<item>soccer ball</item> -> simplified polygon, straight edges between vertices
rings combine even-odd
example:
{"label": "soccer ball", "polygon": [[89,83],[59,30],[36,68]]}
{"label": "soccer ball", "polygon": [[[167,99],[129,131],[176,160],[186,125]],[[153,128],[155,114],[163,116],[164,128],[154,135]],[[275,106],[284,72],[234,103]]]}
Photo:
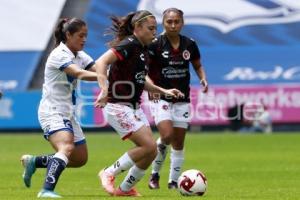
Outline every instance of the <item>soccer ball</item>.
{"label": "soccer ball", "polygon": [[191,170],[184,171],[180,176],[178,180],[178,189],[180,193],[184,196],[201,196],[205,193],[207,186],[207,180],[205,176],[201,171],[194,169],[189,169]]}

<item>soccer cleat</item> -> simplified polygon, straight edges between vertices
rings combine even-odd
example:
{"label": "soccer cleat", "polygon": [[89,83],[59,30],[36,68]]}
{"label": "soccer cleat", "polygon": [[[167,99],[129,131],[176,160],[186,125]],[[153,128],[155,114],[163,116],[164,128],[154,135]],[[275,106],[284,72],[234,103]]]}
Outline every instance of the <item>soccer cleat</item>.
{"label": "soccer cleat", "polygon": [[114,183],[115,177],[112,175],[104,171],[106,170],[102,169],[98,174],[100,182],[100,183],[105,190],[105,191],[111,195],[114,195],[114,191],[115,191],[114,187]]}
{"label": "soccer cleat", "polygon": [[31,178],[33,174],[34,174],[36,170],[35,163],[35,156],[29,155],[23,155],[21,158],[21,162],[24,168],[24,171],[22,176],[26,187],[30,187],[31,185]]}
{"label": "soccer cleat", "polygon": [[38,193],[37,197],[40,198],[61,198],[63,197],[59,195],[53,191],[43,189]]}
{"label": "soccer cleat", "polygon": [[114,196],[131,196],[138,197],[142,196],[135,188],[131,188],[129,191],[125,192],[120,189],[120,187],[114,191]]}
{"label": "soccer cleat", "polygon": [[178,182],[172,181],[168,183],[168,189],[177,189],[178,187],[177,183]]}
{"label": "soccer cleat", "polygon": [[158,173],[152,173],[149,181],[148,185],[150,189],[157,189],[161,188],[159,186],[159,181],[160,177]]}

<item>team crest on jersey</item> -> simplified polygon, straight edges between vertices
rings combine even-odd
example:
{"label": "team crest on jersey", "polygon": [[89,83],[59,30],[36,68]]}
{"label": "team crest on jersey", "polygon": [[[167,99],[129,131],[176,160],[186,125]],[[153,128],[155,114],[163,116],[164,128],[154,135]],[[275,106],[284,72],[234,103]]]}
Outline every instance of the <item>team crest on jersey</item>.
{"label": "team crest on jersey", "polygon": [[162,109],[164,110],[168,110],[169,109],[168,105],[162,105]]}
{"label": "team crest on jersey", "polygon": [[238,28],[251,25],[255,25],[278,24],[298,22],[300,21],[300,0],[228,0],[224,1],[216,0],[167,0],[169,1],[161,0],[140,0],[137,10],[147,9],[155,15],[158,22],[161,23],[162,19],[162,12],[169,7],[176,7],[184,10],[185,24],[194,24],[213,27],[221,32],[226,33]]}
{"label": "team crest on jersey", "polygon": [[185,60],[189,60],[190,58],[190,52],[188,50],[184,50],[182,54],[182,55]]}

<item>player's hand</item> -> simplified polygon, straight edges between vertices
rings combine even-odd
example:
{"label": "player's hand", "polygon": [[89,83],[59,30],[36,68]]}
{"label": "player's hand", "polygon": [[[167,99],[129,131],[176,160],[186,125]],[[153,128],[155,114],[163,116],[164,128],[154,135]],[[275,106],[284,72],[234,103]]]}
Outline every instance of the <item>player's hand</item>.
{"label": "player's hand", "polygon": [[169,96],[177,98],[184,98],[184,94],[180,91],[177,89],[167,89],[169,90],[165,90],[166,97],[167,96]]}
{"label": "player's hand", "polygon": [[208,83],[206,79],[202,79],[200,82],[203,88],[202,91],[203,93],[207,93],[208,91]]}
{"label": "player's hand", "polygon": [[107,97],[108,92],[107,89],[102,89],[95,102],[95,104],[94,102],[96,108],[104,108],[107,103],[108,99],[108,95]]}

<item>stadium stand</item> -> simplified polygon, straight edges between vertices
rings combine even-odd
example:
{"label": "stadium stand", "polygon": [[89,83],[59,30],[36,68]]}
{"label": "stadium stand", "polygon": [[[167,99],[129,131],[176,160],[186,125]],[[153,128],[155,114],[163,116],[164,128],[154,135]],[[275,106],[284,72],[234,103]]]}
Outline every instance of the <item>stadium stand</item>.
{"label": "stadium stand", "polygon": [[[55,25],[58,18],[65,3],[65,0],[49,0],[41,1],[37,0],[23,1],[12,0],[12,1],[1,1],[0,13],[8,20],[3,20],[2,26],[5,27],[5,31],[1,31],[0,36],[2,41],[0,44],[0,58],[1,62],[0,85],[0,89],[5,90],[23,91],[28,89],[30,82],[33,77],[34,72],[37,67],[44,50],[47,46],[52,30]],[[14,9],[14,13],[10,11]]]}

